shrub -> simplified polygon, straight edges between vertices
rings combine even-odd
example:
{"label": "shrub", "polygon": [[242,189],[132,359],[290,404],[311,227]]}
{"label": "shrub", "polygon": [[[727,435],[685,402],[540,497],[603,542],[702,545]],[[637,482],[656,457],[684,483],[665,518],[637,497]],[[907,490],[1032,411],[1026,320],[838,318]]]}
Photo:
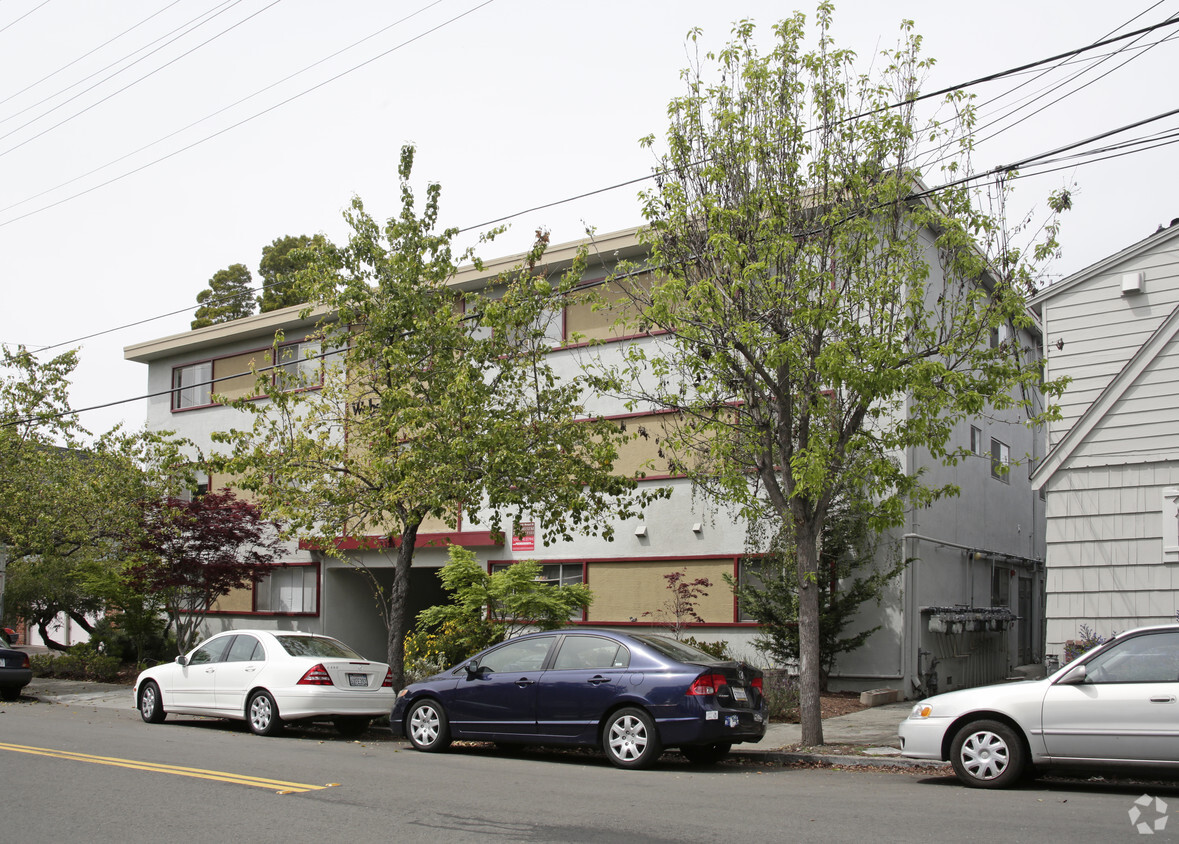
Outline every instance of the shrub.
{"label": "shrub", "polygon": [[765,669],[763,675],[763,694],[765,698],[770,721],[796,721],[800,695],[800,691],[795,678],[787,669]]}
{"label": "shrub", "polygon": [[682,643],[698,649],[718,659],[726,660],[730,660],[734,658],[729,648],[729,644],[725,641],[711,642],[701,641],[689,636],[681,639]]}
{"label": "shrub", "polygon": [[1108,638],[1113,638],[1117,633],[1111,633],[1110,637],[1104,637],[1097,635],[1087,624],[1081,624],[1079,628],[1080,635],[1079,639],[1069,640],[1064,643],[1064,663],[1067,664],[1082,655],[1106,642]]}
{"label": "shrub", "polygon": [[33,655],[30,660],[34,676],[102,682],[113,682],[118,679],[120,664],[119,657],[102,653],[92,643],[82,643],[72,646],[69,651],[59,655]]}
{"label": "shrub", "polygon": [[420,625],[405,637],[405,676],[407,685],[442,671],[462,661],[483,649],[503,639],[503,628],[484,619],[475,618],[462,623],[456,620],[447,620],[435,629]]}

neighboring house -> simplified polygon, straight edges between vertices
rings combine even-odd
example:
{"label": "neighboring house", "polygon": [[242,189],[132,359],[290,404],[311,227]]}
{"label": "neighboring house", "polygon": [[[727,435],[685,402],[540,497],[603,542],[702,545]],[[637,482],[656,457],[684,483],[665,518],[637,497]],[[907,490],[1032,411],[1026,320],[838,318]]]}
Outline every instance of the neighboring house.
{"label": "neighboring house", "polygon": [[1042,291],[1030,303],[1042,319],[1048,376],[1072,379],[1061,405],[1063,418],[1049,427],[1049,453],[1033,474],[1033,484],[1047,496],[1047,643],[1049,651],[1062,654],[1064,641],[1077,638],[1082,624],[1102,636],[1136,626],[1175,620],[1179,577],[1179,389],[1179,219],[1170,226]]}
{"label": "neighboring house", "polygon": [[[970,446],[974,457],[949,468],[915,451],[897,457],[911,470],[924,469],[930,484],[956,483],[963,495],[911,513],[906,525],[893,536],[898,552],[915,561],[879,601],[866,605],[861,624],[881,627],[864,648],[841,659],[831,680],[833,688],[898,688],[905,697],[918,693],[935,665],[942,689],[1004,679],[1014,666],[1042,660],[1043,542],[1041,499],[1031,490],[1024,456],[1040,456],[1039,437],[1014,414],[999,414],[961,426],[953,445]],[[708,577],[714,584],[696,608],[706,623],[692,626],[688,633],[702,640],[727,640],[737,653],[752,656],[757,624],[742,616],[723,578],[747,579],[745,529],[734,516],[707,506],[659,455],[657,442],[664,420],[659,412],[629,412],[621,401],[602,400],[591,411],[649,433],[624,448],[615,467],[627,473],[652,460],[646,483],[671,486],[672,496],[651,506],[644,519],[618,525],[614,542],[585,537],[548,548],[525,538],[497,541],[483,528],[422,526],[410,586],[411,614],[445,598],[435,573],[446,562],[448,542],[472,548],[489,569],[530,558],[541,562],[548,581],[589,583],[595,598],[580,624],[656,626],[669,595],[663,575],[685,568],[689,579]],[[148,428],[174,430],[209,451],[212,432],[250,423],[235,410],[212,403],[212,392],[247,398],[256,392],[249,365],[270,366],[276,330],[284,334],[278,364],[315,374],[304,339],[315,318],[300,320],[297,306],[127,347],[125,358],[148,364]],[[209,620],[210,631],[243,625],[301,629],[339,636],[368,654],[384,654],[385,633],[366,581],[351,565],[293,545],[274,574],[253,589],[225,597]],[[587,356],[618,356],[626,344],[659,342],[647,335],[617,336],[612,313],[571,304],[553,322],[553,366],[566,377],[579,373]],[[596,258],[584,281],[600,281],[619,260],[641,260],[645,251],[632,230],[595,237],[589,253]],[[477,290],[524,257],[512,256],[460,272],[453,284]],[[579,242],[550,247],[544,261],[554,271],[570,265]],[[1005,332],[992,339],[1039,353],[1038,334]],[[354,542],[350,553],[374,567],[392,569],[380,551],[362,550]],[[229,479],[213,477],[208,484],[217,488]]]}

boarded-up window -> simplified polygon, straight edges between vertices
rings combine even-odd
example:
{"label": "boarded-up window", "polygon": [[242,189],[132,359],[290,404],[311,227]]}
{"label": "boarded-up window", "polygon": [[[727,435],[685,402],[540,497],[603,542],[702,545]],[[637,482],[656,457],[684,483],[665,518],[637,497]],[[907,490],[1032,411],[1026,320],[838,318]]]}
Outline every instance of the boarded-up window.
{"label": "boarded-up window", "polygon": [[604,284],[598,292],[598,303],[578,302],[567,307],[565,319],[566,339],[570,342],[581,342],[593,340],[603,340],[634,335],[642,330],[637,321],[637,311],[633,299],[635,294],[644,294],[650,290],[654,278],[649,272],[640,275]]}
{"label": "boarded-up window", "polygon": [[255,387],[256,375],[250,369],[264,369],[270,365],[270,350],[256,350],[242,354],[218,359],[213,362],[213,392],[229,399],[235,399],[255,396],[258,392]]}
{"label": "boarded-up window", "polygon": [[669,623],[675,620],[668,605],[672,594],[663,575],[685,569],[687,582],[707,576],[712,585],[696,604],[696,610],[706,623],[732,623],[734,619],[734,596],[722,577],[733,572],[732,560],[711,560],[662,561],[658,562],[634,561],[588,563],[587,579],[595,598],[587,613],[588,622],[628,622]]}

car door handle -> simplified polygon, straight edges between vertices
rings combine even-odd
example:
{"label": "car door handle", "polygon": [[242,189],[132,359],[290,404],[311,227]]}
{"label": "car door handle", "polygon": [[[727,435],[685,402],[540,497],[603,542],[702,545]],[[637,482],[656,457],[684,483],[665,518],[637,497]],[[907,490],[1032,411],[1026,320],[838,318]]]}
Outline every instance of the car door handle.
{"label": "car door handle", "polygon": [[522,677],[516,681],[516,685],[521,688],[532,685],[536,682],[526,677]]}
{"label": "car door handle", "polygon": [[1174,696],[1154,696],[1150,698],[1150,702],[1155,703],[1175,703],[1176,699]]}
{"label": "car door handle", "polygon": [[593,677],[588,679],[588,683],[595,686],[610,682],[609,678],[600,675],[596,675]]}

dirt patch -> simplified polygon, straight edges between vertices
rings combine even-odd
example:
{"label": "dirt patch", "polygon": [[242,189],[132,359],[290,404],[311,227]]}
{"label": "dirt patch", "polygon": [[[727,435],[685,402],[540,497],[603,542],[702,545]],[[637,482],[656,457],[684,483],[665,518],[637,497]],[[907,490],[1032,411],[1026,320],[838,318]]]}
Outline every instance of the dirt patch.
{"label": "dirt patch", "polygon": [[[853,692],[829,692],[820,694],[821,710],[821,717],[825,719],[845,715],[865,709],[870,707],[860,702],[859,693]],[[787,723],[799,723],[799,714],[796,710],[789,713],[781,720]]]}

